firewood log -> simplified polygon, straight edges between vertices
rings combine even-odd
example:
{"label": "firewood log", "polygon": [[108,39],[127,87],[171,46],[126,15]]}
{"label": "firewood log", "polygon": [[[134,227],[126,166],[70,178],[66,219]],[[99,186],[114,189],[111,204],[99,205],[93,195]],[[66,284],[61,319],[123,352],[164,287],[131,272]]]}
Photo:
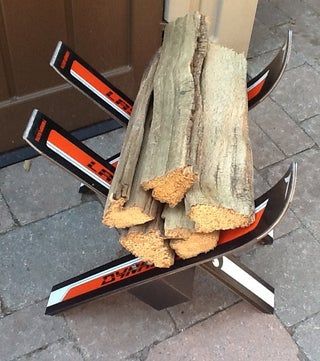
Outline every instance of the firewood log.
{"label": "firewood log", "polygon": [[158,205],[157,214],[154,220],[145,224],[132,227],[122,233],[119,241],[123,247],[136,256],[147,262],[153,263],[157,267],[167,268],[174,264],[174,253],[169,245],[169,241],[165,239],[163,232],[163,221],[161,217],[162,205]]}
{"label": "firewood log", "polygon": [[195,232],[186,239],[174,239],[170,240],[170,246],[175,252],[178,256],[184,259],[191,258],[196,256],[202,253],[207,253],[215,248],[219,239],[219,231],[208,233],[199,233]]}
{"label": "firewood log", "polygon": [[215,248],[219,238],[219,232],[217,231],[210,233],[196,233],[194,222],[192,221],[186,216],[184,202],[181,202],[174,208],[165,207],[161,217],[165,219],[164,228],[165,237],[170,238],[170,246],[178,256],[184,259],[194,257],[201,253],[205,253]]}
{"label": "firewood log", "polygon": [[152,107],[150,99],[152,98],[153,80],[159,57],[158,52],[153,59],[149,67],[144,74],[136,100],[134,104],[133,110],[126,134],[117,168],[112,183],[104,211],[103,223],[110,227],[124,228],[144,223],[153,219],[156,214],[156,202],[151,196],[151,192],[145,192],[140,186],[142,174],[144,168],[145,146],[148,136],[152,115]]}
{"label": "firewood log", "polygon": [[246,86],[246,60],[242,54],[238,54],[232,50],[214,44],[210,44],[204,64],[201,80],[201,92],[203,108],[201,114],[201,120],[193,130],[198,136],[198,144],[193,150],[192,158],[199,176],[197,181],[187,194],[185,199],[187,214],[195,223],[196,231],[208,233],[216,230],[229,229],[246,226],[252,223],[254,219],[253,174],[252,154],[248,132],[248,112]]}
{"label": "firewood log", "polygon": [[198,81],[201,67],[206,51],[207,45],[206,26],[204,18],[197,13],[180,18],[166,26],[163,44],[158,65],[154,79],[154,104],[153,117],[147,147],[147,156],[145,162],[145,169],[142,180],[142,185],[145,190],[152,190],[152,196],[161,202],[165,202],[172,206],[178,204],[195,181],[196,176],[189,158],[191,150],[191,133],[193,125],[195,108],[195,85]]}

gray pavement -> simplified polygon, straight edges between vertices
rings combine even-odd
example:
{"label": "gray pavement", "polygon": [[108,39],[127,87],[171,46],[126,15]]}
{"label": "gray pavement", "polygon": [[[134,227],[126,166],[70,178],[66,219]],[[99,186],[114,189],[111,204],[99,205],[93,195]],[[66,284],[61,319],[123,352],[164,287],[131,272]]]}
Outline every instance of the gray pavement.
{"label": "gray pavement", "polygon": [[[192,301],[157,312],[127,293],[91,302],[54,317],[44,316],[46,301],[52,285],[125,254],[117,242],[117,233],[102,226],[100,220],[103,208],[91,197],[83,197],[76,192],[79,182],[43,158],[34,159],[28,172],[19,164],[0,170],[0,361],[69,361],[118,360],[139,361],[174,360],[269,361],[320,360],[320,220],[320,182],[318,174],[320,163],[320,6],[319,0],[260,0],[248,58],[248,74],[253,76],[270,61],[283,41],[288,27],[293,30],[293,54],[283,78],[271,96],[250,113],[250,132],[254,153],[255,175],[255,191],[258,196],[278,180],[292,160],[298,161],[298,182],[295,198],[285,218],[275,231],[276,240],[272,246],[259,246],[241,255],[241,260],[276,287],[276,315],[265,315],[256,311],[202,271],[197,269]],[[120,150],[123,134],[123,129],[89,140],[88,144],[104,156],[109,156]]]}

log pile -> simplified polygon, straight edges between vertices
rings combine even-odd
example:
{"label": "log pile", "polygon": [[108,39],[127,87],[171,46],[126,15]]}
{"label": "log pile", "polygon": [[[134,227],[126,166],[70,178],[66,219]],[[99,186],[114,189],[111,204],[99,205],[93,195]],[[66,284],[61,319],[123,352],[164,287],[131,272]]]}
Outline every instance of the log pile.
{"label": "log pile", "polygon": [[246,84],[246,61],[243,55],[208,41],[205,18],[197,13],[180,18],[166,26],[162,48],[154,57],[143,77],[126,134],[119,161],[104,211],[103,222],[107,226],[123,229],[120,241],[123,247],[136,256],[159,267],[170,267],[174,262],[175,253],[182,258],[189,258],[211,250],[217,245],[220,230],[231,229],[247,226],[254,221],[252,156],[248,132],[248,114]]}

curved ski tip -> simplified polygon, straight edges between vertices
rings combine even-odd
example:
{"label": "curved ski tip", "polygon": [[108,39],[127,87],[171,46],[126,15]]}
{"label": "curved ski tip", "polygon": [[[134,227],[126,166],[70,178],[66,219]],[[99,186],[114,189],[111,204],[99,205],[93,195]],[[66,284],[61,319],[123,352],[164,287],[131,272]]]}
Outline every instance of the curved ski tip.
{"label": "curved ski tip", "polygon": [[285,64],[286,66],[290,58],[292,49],[292,35],[293,33],[291,29],[289,31],[288,29],[287,39],[285,44],[283,48],[285,52],[286,62],[285,60]]}
{"label": "curved ski tip", "polygon": [[61,40],[57,42],[57,44],[51,59],[50,62],[50,66],[53,67],[54,67],[54,64],[58,54],[62,45],[63,44]]}
{"label": "curved ski tip", "polygon": [[288,31],[287,40],[288,44],[292,45],[292,40],[293,32],[290,28]]}
{"label": "curved ski tip", "polygon": [[23,134],[22,138],[25,140],[29,139],[28,138],[29,133],[35,119],[39,111],[39,110],[35,108],[32,112],[30,118],[29,118],[27,126]]}
{"label": "curved ski tip", "polygon": [[289,205],[292,201],[296,186],[297,178],[297,162],[295,161],[290,164],[290,165],[287,171],[282,179],[286,184],[285,196],[286,202]]}
{"label": "curved ski tip", "polygon": [[291,180],[291,191],[289,194],[289,203],[291,203],[292,202],[296,187],[297,179],[297,168],[298,166],[296,161],[293,161],[290,166],[291,174],[292,175]]}

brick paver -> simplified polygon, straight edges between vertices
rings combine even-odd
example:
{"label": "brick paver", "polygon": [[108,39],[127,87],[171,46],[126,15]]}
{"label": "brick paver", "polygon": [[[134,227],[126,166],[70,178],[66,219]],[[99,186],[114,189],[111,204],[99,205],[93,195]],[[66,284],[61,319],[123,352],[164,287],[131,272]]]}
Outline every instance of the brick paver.
{"label": "brick paver", "polygon": [[301,348],[303,352],[308,358],[311,361],[316,361],[320,360],[320,313],[319,313],[302,323],[295,329],[293,337]]}
{"label": "brick paver", "polygon": [[250,112],[250,121],[255,121],[260,127],[272,140],[287,157],[309,148],[314,145],[314,141],[284,112],[279,105],[270,99],[266,99]]}
{"label": "brick paver", "polygon": [[76,347],[71,342],[67,342],[64,340],[53,344],[43,349],[33,352],[26,356],[22,356],[21,358],[17,359],[17,361],[85,361]]}
{"label": "brick paver", "polygon": [[169,308],[169,311],[175,321],[176,324],[179,329],[183,329],[193,324],[210,316],[218,311],[231,305],[237,301],[238,297],[236,296],[224,286],[219,283],[219,281],[215,280],[204,271],[200,269],[196,271],[194,282],[193,299],[189,302],[185,303]]}
{"label": "brick paver", "polygon": [[158,344],[151,349],[146,361],[184,361],[199,360],[232,361],[298,361],[297,355],[298,351],[296,346],[285,329],[276,317],[260,313],[251,307],[242,303],[222,312],[163,342]]}
{"label": "brick paver", "polygon": [[15,358],[34,351],[67,336],[67,332],[65,326],[65,322],[62,317],[56,317],[44,316],[43,311],[45,306],[44,302],[39,304],[31,305],[31,306],[0,319],[0,361],[10,361]]}
{"label": "brick paver", "polygon": [[272,246],[259,247],[241,257],[242,261],[275,287],[276,292],[275,303],[276,313],[283,323],[287,326],[291,326],[320,311],[320,285],[318,281],[320,278],[320,264],[318,261],[320,258],[320,245],[305,229],[301,228],[275,241]]}
{"label": "brick paver", "polygon": [[261,129],[252,119],[249,122],[250,138],[252,146],[253,154],[253,161],[256,168],[260,169],[264,168],[285,158],[284,153],[277,146]]}
{"label": "brick paver", "polygon": [[103,264],[118,257],[121,248],[118,242],[118,233],[114,230],[108,229],[101,224],[102,208],[96,201],[82,205],[74,209],[63,212],[54,216],[8,232],[0,237],[0,247],[1,251],[0,264],[0,294],[7,309],[14,310],[47,297],[52,285]]}
{"label": "brick paver", "polygon": [[120,152],[125,132],[125,128],[121,128],[114,131],[95,137],[85,141],[84,143],[94,151],[104,158],[107,158],[112,156],[119,152]]}
{"label": "brick paver", "polygon": [[297,68],[291,69],[286,72],[276,88],[271,94],[271,98],[277,103],[296,121],[303,121],[303,120],[314,116],[320,113],[320,99],[319,95],[320,91],[320,74],[309,65],[305,64]]}
{"label": "brick paver", "polygon": [[16,218],[22,225],[45,218],[60,211],[70,208],[81,203],[81,196],[77,191],[80,183],[74,177],[68,174],[57,165],[53,164],[43,157],[39,157],[32,160],[30,172],[24,171],[23,162],[0,170],[0,178],[1,190],[8,203],[9,207]]}
{"label": "brick paver", "polygon": [[317,144],[320,148],[320,115],[318,115],[316,116],[311,118],[304,121],[301,125],[302,127],[306,132]]}
{"label": "brick paver", "polygon": [[79,343],[88,360],[110,360],[114,361],[123,360],[124,358],[141,350],[147,346],[171,336],[174,332],[174,325],[167,311],[155,311],[149,306],[136,299],[135,297],[127,293],[123,293],[120,295],[116,295],[100,301],[95,301],[72,310],[65,313],[67,323],[72,333]]}
{"label": "brick paver", "polygon": [[319,239],[320,235],[319,209],[320,199],[320,195],[319,191],[320,187],[320,180],[318,175],[320,166],[320,153],[318,149],[310,149],[296,156],[286,160],[276,165],[270,167],[262,172],[266,179],[272,184],[281,177],[291,162],[295,159],[298,163],[298,177],[296,191],[291,208],[303,224]]}
{"label": "brick paver", "polygon": [[254,26],[254,30],[252,34],[251,39],[250,45],[248,53],[248,58],[253,57],[265,52],[273,50],[278,48],[282,45],[283,41],[280,37],[276,37],[269,31],[267,26],[266,26],[257,19],[256,20]]}
{"label": "brick paver", "polygon": [[11,229],[14,225],[14,221],[10,212],[1,193],[0,194],[0,233],[3,233]]}

